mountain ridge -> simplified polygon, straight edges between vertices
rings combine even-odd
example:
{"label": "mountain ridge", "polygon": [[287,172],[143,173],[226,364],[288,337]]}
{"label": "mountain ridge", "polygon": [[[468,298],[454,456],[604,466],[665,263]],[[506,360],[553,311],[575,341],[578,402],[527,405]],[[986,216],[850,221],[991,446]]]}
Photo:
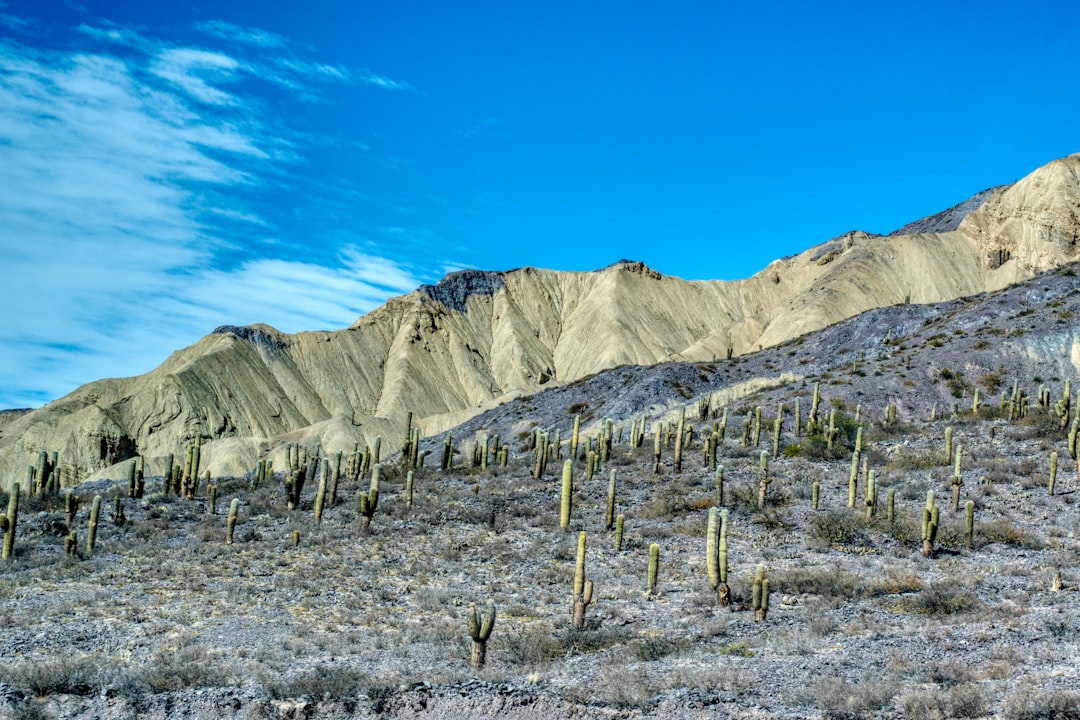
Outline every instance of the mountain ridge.
{"label": "mountain ridge", "polygon": [[41,449],[57,450],[74,478],[88,477],[140,453],[152,468],[197,436],[204,441],[205,468],[216,474],[245,472],[260,455],[275,452],[289,438],[333,449],[351,449],[353,443],[395,438],[408,411],[426,435],[443,431],[505,401],[620,365],[650,365],[671,360],[708,361],[772,346],[878,307],[907,303],[929,303],[999,289],[1080,257],[1080,155],[1072,155],[1039,168],[1021,181],[985,192],[912,228],[947,228],[964,204],[975,205],[952,230],[881,236],[855,231],[773,263],[751,277],[734,281],[686,281],[659,273],[640,262],[620,262],[592,272],[564,272],[527,267],[506,271],[465,270],[388,301],[343,330],[286,334],[265,325],[222,326],[142,376],[93,382],[43,407],[0,422],[0,471],[6,485],[22,475]]}

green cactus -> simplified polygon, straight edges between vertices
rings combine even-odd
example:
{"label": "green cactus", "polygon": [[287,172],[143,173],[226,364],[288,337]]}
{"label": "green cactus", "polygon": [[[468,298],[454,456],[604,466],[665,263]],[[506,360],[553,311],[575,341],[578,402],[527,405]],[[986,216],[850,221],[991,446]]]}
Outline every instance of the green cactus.
{"label": "green cactus", "polygon": [[872,520],[876,513],[877,505],[877,494],[875,477],[873,469],[867,475],[865,504],[866,508],[866,517],[867,521]]}
{"label": "green cactus", "polygon": [[832,451],[834,442],[838,435],[838,430],[835,423],[836,419],[836,410],[834,407],[830,412],[828,429],[826,437],[827,443],[827,450],[830,454]]}
{"label": "green cactus", "polygon": [[761,451],[760,456],[760,461],[758,499],[758,509],[763,510],[766,503],[768,486],[772,481],[768,471],[768,455],[766,451]]}
{"label": "green cactus", "polygon": [[329,477],[329,464],[325,462],[321,464],[320,478],[315,497],[313,509],[314,519],[317,524],[322,522],[321,520],[325,505],[328,491]]}
{"label": "green cactus", "polygon": [[77,548],[78,538],[77,529],[73,528],[69,534],[65,537],[65,554],[69,557],[77,557]]}
{"label": "green cactus", "polygon": [[887,495],[887,520],[891,525],[895,520],[895,489],[890,489]]}
{"label": "green cactus", "polygon": [[758,447],[760,443],[760,439],[762,427],[762,409],[760,406],[756,406],[754,410],[753,422],[752,443],[754,447]]}
{"label": "green cactus", "polygon": [[86,547],[86,557],[92,556],[96,540],[98,521],[101,503],[101,495],[96,495],[93,501],[89,519]]}
{"label": "green cactus", "polygon": [[6,516],[0,516],[0,528],[4,533],[1,559],[7,560],[13,557],[18,517],[20,484],[16,481],[11,485]]}
{"label": "green cactus", "polygon": [[606,507],[605,520],[605,530],[610,532],[613,528],[615,517],[616,493],[616,471],[613,467],[609,472],[609,484]]}
{"label": "green cactus", "polygon": [[947,426],[945,429],[945,464],[951,463],[953,459],[953,430],[952,426]]}
{"label": "green cactus", "polygon": [[922,527],[923,555],[931,559],[934,554],[934,546],[938,529],[938,522],[939,514],[938,509],[934,502],[934,494],[931,489],[927,494],[927,502],[923,512]]}
{"label": "green cactus", "polygon": [[208,512],[212,515],[216,515],[217,486],[209,483],[207,487],[208,501]]}
{"label": "green cactus", "polygon": [[291,539],[292,541],[292,546],[295,548],[299,546],[300,540],[300,534],[298,530],[293,530]]}
{"label": "green cactus", "polygon": [[230,545],[233,544],[235,526],[237,521],[240,502],[238,498],[235,498],[231,501],[227,519],[226,536],[226,543]]}
{"label": "green cactus", "polygon": [[615,530],[615,552],[621,552],[623,547],[623,543],[625,519],[624,514],[620,514],[616,517]]}
{"label": "green cactus", "polygon": [[468,612],[468,629],[472,642],[471,664],[474,670],[481,670],[486,662],[486,645],[494,627],[496,616],[496,607],[493,600],[489,600],[485,612],[478,612],[474,604],[470,604]]}
{"label": "green cactus", "polygon": [[654,473],[658,475],[661,471],[662,435],[663,431],[663,423],[655,423],[654,434]]}
{"label": "green cactus", "polygon": [[341,469],[343,454],[341,451],[335,453],[332,464],[329,470],[329,485],[326,501],[327,507],[333,507],[337,501],[338,487],[341,474]]}
{"label": "green cactus", "polygon": [[770,588],[769,581],[765,576],[765,565],[759,564],[757,570],[752,591],[752,606],[755,616],[755,621],[761,622],[766,620],[769,604]]}
{"label": "green cactus", "polygon": [[961,470],[961,466],[962,450],[960,446],[956,446],[955,451],[955,459],[954,474],[950,477],[950,482],[952,489],[952,508],[954,513],[958,512],[960,492],[963,485],[963,478]]}
{"label": "green cactus", "polygon": [[440,468],[442,472],[446,472],[452,468],[453,456],[453,443],[451,434],[447,433],[445,437],[443,451],[441,459]]}
{"label": "green cactus", "polygon": [[120,496],[118,494],[114,499],[113,516],[112,514],[111,522],[117,527],[122,527],[126,522],[126,517],[123,502]]}
{"label": "green cactus", "polygon": [[812,509],[816,511],[819,509],[820,489],[820,482],[816,480],[812,483],[811,489],[812,503]]}
{"label": "green cactus", "polygon": [[366,535],[369,531],[372,520],[378,505],[381,464],[375,462],[371,469],[371,480],[368,492],[361,491],[359,497],[359,506],[362,517],[362,534]]}
{"label": "green cactus", "polygon": [[800,437],[802,433],[801,421],[801,411],[800,398],[796,397],[794,401],[793,419],[794,421],[794,435],[796,438]]}
{"label": "green cactus", "polygon": [[1048,487],[1048,495],[1053,496],[1055,492],[1055,488],[1058,465],[1058,453],[1055,451],[1051,453],[1050,460],[1050,471]]}
{"label": "green cactus", "polygon": [[646,597],[651,599],[656,596],[657,588],[657,580],[659,564],[659,558],[660,548],[657,543],[652,543],[649,548],[649,555],[647,573],[647,582]]}
{"label": "green cactus", "polygon": [[572,605],[573,627],[579,629],[584,627],[585,612],[592,599],[593,591],[593,582],[585,578],[585,566],[586,532],[582,530],[579,534],[573,588]]}
{"label": "green cactus", "polygon": [[857,450],[852,455],[851,466],[849,477],[848,508],[854,508],[856,503],[859,470],[860,454]]}
{"label": "green cactus", "polygon": [[779,457],[780,451],[780,442],[783,423],[783,406],[782,403],[778,409],[778,413],[774,421],[773,430],[773,457]]}
{"label": "green cactus", "polygon": [[580,414],[575,414],[572,429],[570,445],[570,455],[569,459],[576,460],[577,456],[580,438]]}
{"label": "green cactus", "polygon": [[674,459],[674,473],[681,473],[685,425],[685,406],[681,406],[679,413],[679,418],[675,440]]}
{"label": "green cactus", "polygon": [[572,460],[567,459],[563,465],[561,491],[559,528],[564,531],[568,528],[570,521],[572,506],[573,482],[573,465]]}
{"label": "green cactus", "polygon": [[969,549],[973,549],[974,519],[975,505],[974,501],[969,499],[965,504],[965,534],[966,544]]}
{"label": "green cactus", "polygon": [[65,496],[65,523],[70,526],[73,522],[77,513],[79,504],[79,498],[72,490],[68,490]]}
{"label": "green cactus", "polygon": [[715,505],[722,507],[725,501],[724,485],[725,481],[724,472],[724,466],[718,465],[715,474]]}
{"label": "green cactus", "polygon": [[709,511],[707,531],[706,564],[708,578],[713,591],[717,593],[718,606],[723,607],[728,606],[730,599],[730,591],[727,584],[727,511],[718,512],[718,508],[714,507]]}
{"label": "green cactus", "polygon": [[406,477],[405,491],[406,501],[406,507],[411,510],[413,504],[415,479],[413,470],[408,470]]}

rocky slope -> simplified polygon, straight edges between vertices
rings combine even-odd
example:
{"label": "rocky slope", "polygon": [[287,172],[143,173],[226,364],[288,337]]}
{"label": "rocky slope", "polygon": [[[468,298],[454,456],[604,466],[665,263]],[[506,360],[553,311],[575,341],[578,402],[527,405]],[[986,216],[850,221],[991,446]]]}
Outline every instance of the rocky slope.
{"label": "rocky slope", "polygon": [[40,449],[57,450],[70,478],[84,478],[140,453],[152,471],[195,436],[204,439],[203,468],[220,475],[249,470],[260,454],[280,455],[281,444],[294,439],[334,449],[350,449],[354,441],[371,442],[376,435],[397,438],[408,411],[427,435],[442,431],[506,400],[621,365],[724,358],[730,345],[736,355],[775,345],[874,308],[896,304],[936,302],[996,289],[1080,257],[1080,154],[1048,164],[1012,186],[997,188],[956,224],[959,210],[918,227],[936,231],[878,237],[856,231],[771,265],[751,278],[733,282],[689,282],[661,275],[639,263],[625,262],[588,274],[526,268],[505,272],[464,271],[390,301],[343,331],[284,334],[266,326],[222,327],[143,376],[94,382],[33,412],[5,417],[0,424],[0,484],[21,480]]}

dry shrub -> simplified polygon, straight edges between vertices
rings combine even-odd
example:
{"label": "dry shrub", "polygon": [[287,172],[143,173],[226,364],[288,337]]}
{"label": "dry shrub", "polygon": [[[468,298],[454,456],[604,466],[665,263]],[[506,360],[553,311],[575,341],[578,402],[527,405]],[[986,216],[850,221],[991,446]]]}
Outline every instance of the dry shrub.
{"label": "dry shrub", "polygon": [[904,717],[910,720],[945,720],[951,718],[975,718],[984,717],[986,713],[986,703],[983,691],[977,685],[964,683],[953,687],[930,690],[914,690],[904,694],[898,701]]}
{"label": "dry shrub", "polygon": [[1069,691],[1040,691],[1036,682],[1032,683],[1028,688],[1007,698],[1005,705],[1005,719],[1010,720],[1080,720],[1080,693]]}

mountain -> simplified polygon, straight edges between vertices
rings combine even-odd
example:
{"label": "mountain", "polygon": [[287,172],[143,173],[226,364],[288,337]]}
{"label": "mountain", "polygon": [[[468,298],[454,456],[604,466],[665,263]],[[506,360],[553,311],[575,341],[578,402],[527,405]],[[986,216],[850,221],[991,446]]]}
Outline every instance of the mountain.
{"label": "mountain", "polygon": [[651,365],[670,360],[710,361],[778,344],[876,308],[909,303],[934,303],[1002,288],[1080,258],[1080,154],[1046,164],[1017,183],[986,191],[950,210],[882,237],[855,230],[792,257],[777,260],[751,278],[737,281],[688,281],[662,275],[638,262],[623,261],[594,272],[559,272],[528,267],[504,272],[463,271],[388,302],[341,331],[286,334],[264,325],[221,327],[150,372],[134,378],[99,380],[32,412],[0,414],[0,477],[5,485],[23,478],[41,449],[57,451],[70,479],[91,476],[140,453],[148,462],[148,473],[160,473],[166,454],[180,454],[193,437],[203,438],[203,467],[216,475],[246,472],[264,452],[279,457],[282,444],[294,439],[334,450],[384,437],[384,453],[396,450],[409,412],[426,435],[445,430],[505,401],[622,365]]}

